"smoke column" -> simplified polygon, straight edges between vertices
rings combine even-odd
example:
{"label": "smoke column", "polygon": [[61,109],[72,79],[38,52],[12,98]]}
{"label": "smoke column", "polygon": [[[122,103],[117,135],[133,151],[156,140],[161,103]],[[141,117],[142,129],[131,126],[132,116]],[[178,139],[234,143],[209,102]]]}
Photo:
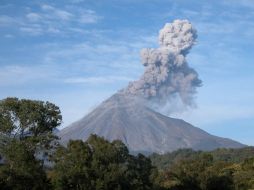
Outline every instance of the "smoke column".
{"label": "smoke column", "polygon": [[141,98],[158,105],[164,105],[178,97],[184,105],[189,106],[193,105],[193,97],[196,92],[197,87],[201,86],[201,82],[196,71],[187,64],[186,59],[186,55],[195,43],[197,36],[196,31],[188,20],[176,20],[172,23],[168,23],[159,31],[159,48],[154,49],[148,48],[142,49],[140,54],[141,56],[141,61],[145,68],[144,73],[139,80],[131,82],[129,84],[122,92],[127,95],[133,95]]}

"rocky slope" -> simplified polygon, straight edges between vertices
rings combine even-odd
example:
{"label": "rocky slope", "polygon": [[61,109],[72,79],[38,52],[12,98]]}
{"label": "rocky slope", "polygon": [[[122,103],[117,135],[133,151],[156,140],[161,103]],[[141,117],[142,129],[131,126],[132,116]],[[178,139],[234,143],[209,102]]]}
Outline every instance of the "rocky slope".
{"label": "rocky slope", "polygon": [[153,153],[151,152],[163,153],[175,150],[181,148],[192,148],[196,150],[210,150],[222,147],[229,148],[236,148],[243,147],[244,145],[232,140],[211,135],[204,131],[182,120],[168,117],[154,111],[135,100],[120,94],[116,94],[105,101],[85,117],[60,131],[58,134],[60,136],[63,143],[67,143],[69,139],[79,139],[86,140],[90,134],[95,134],[102,136],[111,141],[117,139],[122,140],[128,147],[130,151],[134,152]]}

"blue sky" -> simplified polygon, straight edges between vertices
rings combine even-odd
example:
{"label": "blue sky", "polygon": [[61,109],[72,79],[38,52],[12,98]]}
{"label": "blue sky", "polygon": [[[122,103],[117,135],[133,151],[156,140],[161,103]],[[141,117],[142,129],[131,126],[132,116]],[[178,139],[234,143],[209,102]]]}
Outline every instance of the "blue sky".
{"label": "blue sky", "polygon": [[158,32],[166,22],[170,22],[176,19],[188,19],[198,31],[198,42],[187,57],[189,64],[197,70],[204,85],[198,89],[196,100],[197,108],[173,115],[187,121],[215,135],[232,138],[246,144],[254,145],[254,62],[254,0],[216,0],[212,1],[178,0],[61,0],[49,1],[35,0],[31,1],[9,0],[0,0],[0,99],[10,96],[51,101],[60,106],[63,116],[63,126],[70,124],[86,114],[102,101],[118,90],[126,86],[129,81],[137,79],[143,73],[143,67],[140,63],[139,53],[142,48],[158,47],[157,38]]}

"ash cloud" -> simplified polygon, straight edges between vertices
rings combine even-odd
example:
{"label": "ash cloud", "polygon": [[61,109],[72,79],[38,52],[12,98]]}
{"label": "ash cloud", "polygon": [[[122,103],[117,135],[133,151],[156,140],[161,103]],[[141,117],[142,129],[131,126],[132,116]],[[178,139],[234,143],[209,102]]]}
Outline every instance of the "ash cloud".
{"label": "ash cloud", "polygon": [[193,98],[196,92],[196,88],[201,86],[201,81],[198,77],[198,73],[187,64],[186,57],[192,47],[196,41],[197,35],[196,31],[188,20],[176,20],[171,23],[167,23],[159,32],[159,47],[155,49],[151,48],[146,48],[141,50],[141,61],[145,68],[144,74],[136,81],[130,82],[128,86],[122,91],[125,95],[138,97],[146,100],[154,105],[174,105],[173,101],[177,99],[181,101],[181,104],[188,107],[193,105]]}

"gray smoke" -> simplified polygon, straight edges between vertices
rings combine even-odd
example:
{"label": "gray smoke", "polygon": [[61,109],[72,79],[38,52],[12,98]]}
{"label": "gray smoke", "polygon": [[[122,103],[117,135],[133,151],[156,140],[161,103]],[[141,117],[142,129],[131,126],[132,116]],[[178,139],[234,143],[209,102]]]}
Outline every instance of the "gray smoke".
{"label": "gray smoke", "polygon": [[141,49],[141,61],[145,68],[144,73],[139,80],[129,83],[128,87],[122,91],[127,95],[133,95],[148,100],[148,102],[165,105],[177,97],[181,100],[182,104],[189,106],[193,104],[193,98],[197,87],[201,86],[201,82],[196,71],[187,64],[186,59],[186,55],[195,43],[197,36],[196,31],[188,20],[176,20],[172,23],[168,23],[159,31],[159,48],[154,49],[150,48]]}

